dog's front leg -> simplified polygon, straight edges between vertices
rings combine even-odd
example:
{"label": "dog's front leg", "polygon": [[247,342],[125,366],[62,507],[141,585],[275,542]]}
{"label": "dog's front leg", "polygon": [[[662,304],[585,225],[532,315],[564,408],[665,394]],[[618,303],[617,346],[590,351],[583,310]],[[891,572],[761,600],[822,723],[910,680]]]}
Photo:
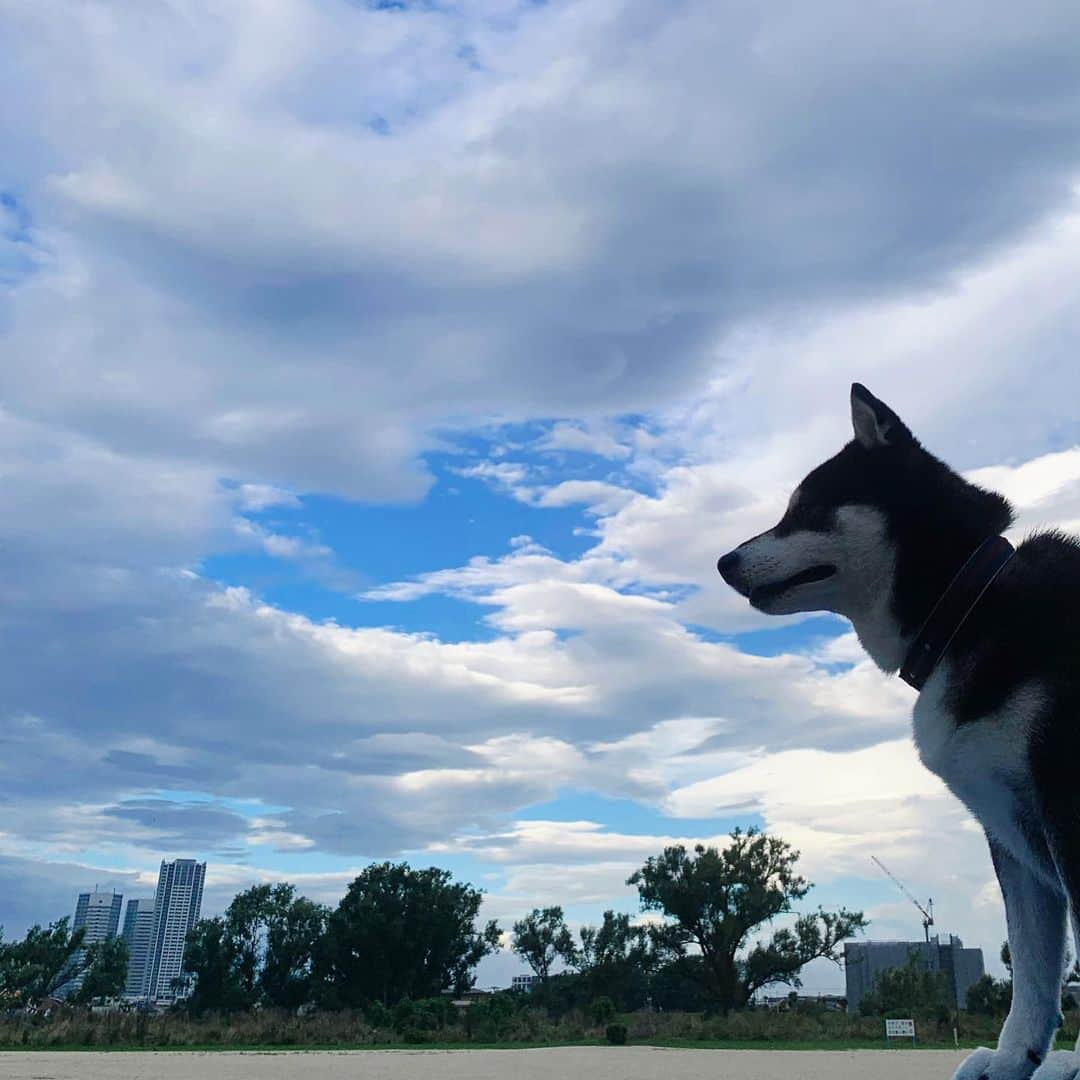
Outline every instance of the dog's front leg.
{"label": "dog's front leg", "polygon": [[1046,1057],[1059,1021],[1061,979],[1064,963],[1066,900],[1062,893],[1039,878],[991,839],[991,854],[1004,900],[1013,973],[1013,1001],[995,1050],[981,1048],[973,1052],[955,1073],[953,1080],[1028,1080]]}
{"label": "dog's front leg", "polygon": [[[1048,763],[1043,757],[1039,777],[1047,839],[1053,859],[1069,902],[1076,955],[1080,958],[1080,829],[1076,826],[1080,818],[1080,794],[1070,772],[1064,775]],[[1034,1075],[1033,1080],[1080,1080],[1080,1039],[1075,1050],[1052,1053]],[[1059,741],[1053,748],[1062,759],[1071,762],[1075,760],[1078,739],[1074,727],[1069,727],[1070,739],[1063,747]],[[1050,750],[1048,746],[1043,748],[1045,753]]]}

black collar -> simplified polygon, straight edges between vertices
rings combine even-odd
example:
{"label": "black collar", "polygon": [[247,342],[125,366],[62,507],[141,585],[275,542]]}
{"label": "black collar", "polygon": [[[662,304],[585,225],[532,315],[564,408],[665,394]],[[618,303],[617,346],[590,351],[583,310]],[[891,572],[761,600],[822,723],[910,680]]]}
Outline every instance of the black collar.
{"label": "black collar", "polygon": [[900,678],[914,688],[920,691],[958,631],[990,585],[1014,554],[1014,547],[1005,537],[995,536],[983,542],[966,561],[939,599],[910,646],[900,673]]}

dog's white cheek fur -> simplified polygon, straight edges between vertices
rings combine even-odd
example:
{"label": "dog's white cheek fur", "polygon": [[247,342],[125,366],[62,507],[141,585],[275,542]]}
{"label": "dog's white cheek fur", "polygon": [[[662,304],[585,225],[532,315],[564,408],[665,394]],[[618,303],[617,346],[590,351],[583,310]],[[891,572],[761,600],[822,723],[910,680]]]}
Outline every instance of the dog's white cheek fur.
{"label": "dog's white cheek fur", "polygon": [[891,607],[895,576],[896,558],[895,547],[889,538],[886,517],[872,507],[852,505],[839,508],[837,512],[837,540],[839,552],[835,561],[840,570],[836,578],[833,610],[850,619],[862,646],[880,668],[889,673],[899,670],[909,642],[900,635]]}
{"label": "dog's white cheek fur", "polygon": [[827,532],[805,530],[781,537],[767,533],[740,547],[747,582],[752,585],[766,584],[790,577],[814,565],[827,564],[837,568],[836,576],[801,586],[774,601],[769,610],[773,614],[790,614],[811,611],[831,611],[851,619],[864,646],[875,661],[889,671],[899,667],[896,624],[889,611],[896,561],[893,546],[888,540],[885,516],[870,507],[850,506],[837,510],[837,528]]}

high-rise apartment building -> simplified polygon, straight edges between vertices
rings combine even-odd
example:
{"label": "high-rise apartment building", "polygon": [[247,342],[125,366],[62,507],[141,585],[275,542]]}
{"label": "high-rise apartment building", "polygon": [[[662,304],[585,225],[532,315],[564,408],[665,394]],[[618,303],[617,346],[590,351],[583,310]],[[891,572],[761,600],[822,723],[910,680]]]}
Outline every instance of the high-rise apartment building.
{"label": "high-rise apartment building", "polygon": [[181,973],[186,936],[200,916],[206,864],[187,859],[180,859],[170,862],[162,860],[154,902],[153,925],[145,994],[152,1001],[173,1001],[176,995],[174,981]]}
{"label": "high-rise apartment building", "polygon": [[[96,890],[92,892],[81,893],[78,898],[72,926],[73,931],[84,930],[83,946],[73,959],[74,967],[81,965],[87,948],[95,943],[114,938],[117,933],[123,899],[119,892]],[[75,993],[82,987],[83,977],[81,973],[63,985],[62,992],[65,997]]]}
{"label": "high-rise apartment building", "polygon": [[126,907],[122,933],[122,937],[128,946],[129,958],[125,997],[134,999],[146,997],[147,992],[148,968],[154,929],[154,918],[155,902],[153,898],[141,899],[129,899]]}

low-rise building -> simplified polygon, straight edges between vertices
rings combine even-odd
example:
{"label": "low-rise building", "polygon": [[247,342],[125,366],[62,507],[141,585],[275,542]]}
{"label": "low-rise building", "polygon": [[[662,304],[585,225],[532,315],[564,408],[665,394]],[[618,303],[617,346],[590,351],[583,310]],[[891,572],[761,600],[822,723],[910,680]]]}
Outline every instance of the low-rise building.
{"label": "low-rise building", "polygon": [[965,1009],[967,989],[985,973],[982,950],[978,948],[965,948],[960,938],[953,935],[942,935],[923,941],[846,942],[844,949],[848,1013],[857,1013],[863,997],[873,989],[877,976],[885,971],[906,966],[913,955],[931,971],[939,971],[945,976],[954,1008]]}

